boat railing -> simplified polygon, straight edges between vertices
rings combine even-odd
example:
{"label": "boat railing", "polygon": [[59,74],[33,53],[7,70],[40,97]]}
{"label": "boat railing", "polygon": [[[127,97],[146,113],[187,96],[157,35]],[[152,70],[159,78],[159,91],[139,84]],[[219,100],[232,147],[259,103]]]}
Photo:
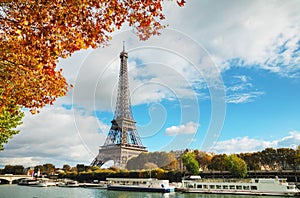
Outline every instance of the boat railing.
{"label": "boat railing", "polygon": [[200,179],[186,179],[184,180],[193,181],[201,182],[214,183],[250,183],[251,181],[251,179],[247,178],[241,179],[235,178],[237,179],[233,178],[229,178],[231,179],[225,178],[202,178]]}

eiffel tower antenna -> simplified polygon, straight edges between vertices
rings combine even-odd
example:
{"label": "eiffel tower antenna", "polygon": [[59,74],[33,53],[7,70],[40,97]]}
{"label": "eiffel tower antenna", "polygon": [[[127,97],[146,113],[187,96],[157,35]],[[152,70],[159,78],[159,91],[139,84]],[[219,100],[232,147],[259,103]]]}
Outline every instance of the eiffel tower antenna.
{"label": "eiffel tower antenna", "polygon": [[127,64],[128,54],[125,50],[125,41],[123,41],[123,50],[120,54],[120,67],[117,99],[116,106],[114,114],[114,118],[111,122],[112,124],[105,142],[103,146],[99,149],[99,153],[91,164],[92,166],[97,165],[102,166],[107,160],[114,160],[115,166],[118,166],[125,169],[127,161],[131,158],[137,156],[143,152],[147,152],[146,147],[144,147],[142,143],[139,135],[136,128],[136,123],[134,119],[132,114],[130,94],[128,78],[128,68]]}

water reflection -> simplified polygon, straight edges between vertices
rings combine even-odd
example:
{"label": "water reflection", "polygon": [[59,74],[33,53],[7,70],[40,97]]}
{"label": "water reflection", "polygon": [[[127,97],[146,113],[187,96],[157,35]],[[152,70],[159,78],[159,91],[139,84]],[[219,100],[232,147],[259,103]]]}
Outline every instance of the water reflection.
{"label": "water reflection", "polygon": [[[258,198],[258,196],[240,195],[230,195],[210,194],[188,193],[158,193],[136,192],[114,191],[109,191],[101,189],[84,188],[72,188],[50,187],[43,188],[41,187],[35,187],[12,185],[0,185],[0,198],[34,198],[32,197],[40,198],[86,198],[84,197],[91,198],[129,198],[127,197],[134,198]],[[259,198],[274,198],[276,197],[270,196],[259,196]],[[276,196],[278,198],[281,196]]]}

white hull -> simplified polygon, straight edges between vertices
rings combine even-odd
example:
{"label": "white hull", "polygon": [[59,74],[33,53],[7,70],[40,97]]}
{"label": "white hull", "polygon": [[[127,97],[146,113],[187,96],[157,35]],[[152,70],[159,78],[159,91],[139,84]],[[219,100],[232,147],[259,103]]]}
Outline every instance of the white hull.
{"label": "white hull", "polygon": [[67,182],[62,182],[57,185],[60,187],[80,187],[79,183],[76,181],[65,181]]}
{"label": "white hull", "polygon": [[241,191],[235,190],[237,191],[223,190],[206,190],[188,189],[183,189],[183,192],[190,193],[195,193],[212,194],[231,194],[248,195],[262,195],[279,196],[294,196],[298,194],[293,193],[285,192],[287,193],[273,192],[269,192],[271,191],[265,192],[261,192],[245,191]]}
{"label": "white hull", "polygon": [[299,188],[298,190],[295,185],[288,184],[285,179],[281,179],[275,178],[277,179],[252,179],[247,181],[245,180],[226,181],[214,180],[200,180],[202,179],[194,180],[183,180],[183,187],[181,191],[191,193],[203,193],[224,194],[233,194],[256,195],[262,195],[285,196],[294,196],[300,194]]}
{"label": "white hull", "polygon": [[107,188],[109,190],[133,191],[157,192],[174,192],[175,190],[174,186],[169,186],[169,180],[160,180],[152,178],[107,178],[108,183]]}

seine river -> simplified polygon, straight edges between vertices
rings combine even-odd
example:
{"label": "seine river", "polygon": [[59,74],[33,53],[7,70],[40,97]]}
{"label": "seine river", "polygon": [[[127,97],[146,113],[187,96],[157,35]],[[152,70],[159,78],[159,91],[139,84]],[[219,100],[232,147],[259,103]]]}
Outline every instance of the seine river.
{"label": "seine river", "polygon": [[[13,185],[0,185],[0,198],[264,198],[273,198],[270,196],[258,196],[260,197],[254,196],[226,195],[199,194],[173,193],[150,193],[134,192],[112,191],[108,191],[103,189],[81,188],[74,188],[52,187],[36,187]],[[275,197],[278,198],[278,196]]]}

